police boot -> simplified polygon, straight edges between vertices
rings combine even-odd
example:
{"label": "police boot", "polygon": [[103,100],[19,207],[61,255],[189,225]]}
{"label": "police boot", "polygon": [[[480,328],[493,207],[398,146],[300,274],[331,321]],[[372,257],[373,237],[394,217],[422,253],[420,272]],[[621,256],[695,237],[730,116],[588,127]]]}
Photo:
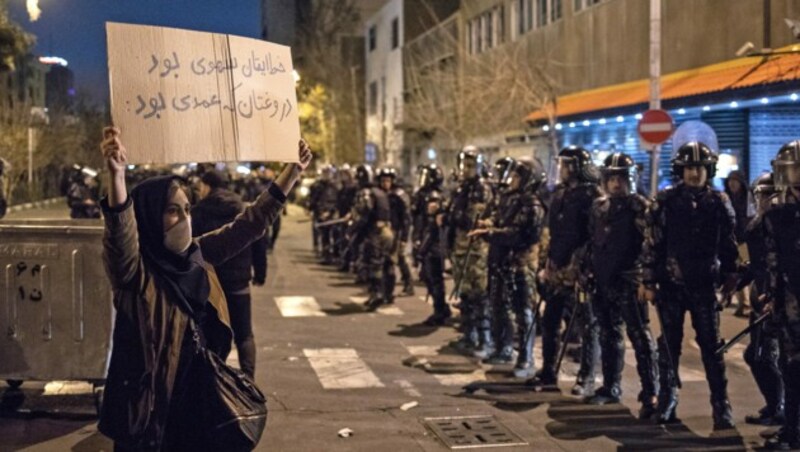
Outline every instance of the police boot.
{"label": "police boot", "polygon": [[735,427],[733,420],[731,407],[727,398],[719,400],[712,401],[713,423],[713,430],[717,431],[722,430],[731,429]]}
{"label": "police boot", "polygon": [[658,398],[658,404],[654,416],[654,420],[659,424],[665,424],[674,423],[678,421],[676,413],[678,402],[678,392],[677,388],[663,387]]}
{"label": "police boot", "polygon": [[767,426],[782,425],[785,419],[783,402],[776,407],[772,407],[768,405],[761,408],[757,414],[747,415],[745,417],[745,422],[749,424]]}
{"label": "police boot", "polygon": [[571,390],[572,395],[583,397],[589,397],[593,396],[595,392],[594,387],[595,384],[594,377],[583,377],[579,375],[576,381]]}
{"label": "police boot", "polygon": [[657,410],[657,397],[648,395],[641,391],[638,398],[641,404],[640,409],[638,415],[638,419],[642,420],[649,419],[653,417]]}
{"label": "police boot", "polygon": [[526,308],[518,316],[518,331],[520,335],[519,342],[517,362],[513,370],[514,378],[529,378],[534,370],[533,361],[533,343],[535,335],[533,313],[530,308]]}
{"label": "police boot", "polygon": [[404,282],[404,286],[401,293],[404,296],[412,296],[416,293],[415,292],[414,288],[410,280],[408,280]]}
{"label": "police boot", "polygon": [[509,364],[513,362],[515,358],[515,354],[513,347],[509,346],[505,346],[500,348],[493,354],[482,362],[486,364],[495,365],[504,365]]}
{"label": "police boot", "polygon": [[546,386],[556,386],[558,382],[557,377],[554,372],[551,368],[546,367],[535,373],[534,377],[526,381],[526,386],[530,386],[539,389]]}
{"label": "police boot", "polygon": [[787,451],[800,449],[800,434],[798,434],[797,430],[783,427],[774,435],[765,441],[764,448],[768,450],[780,450]]}
{"label": "police boot", "polygon": [[483,328],[479,330],[480,346],[473,352],[473,356],[480,359],[484,360],[494,355],[496,351],[495,344],[491,334],[491,330],[487,328]]}
{"label": "police boot", "polygon": [[593,405],[598,405],[615,404],[620,403],[621,397],[621,387],[617,384],[613,384],[609,386],[605,385],[598,389],[593,396],[586,398],[586,403]]}
{"label": "police boot", "polygon": [[441,313],[435,313],[430,316],[424,321],[422,323],[426,326],[441,326],[445,325],[446,321],[452,316],[451,312],[449,310]]}

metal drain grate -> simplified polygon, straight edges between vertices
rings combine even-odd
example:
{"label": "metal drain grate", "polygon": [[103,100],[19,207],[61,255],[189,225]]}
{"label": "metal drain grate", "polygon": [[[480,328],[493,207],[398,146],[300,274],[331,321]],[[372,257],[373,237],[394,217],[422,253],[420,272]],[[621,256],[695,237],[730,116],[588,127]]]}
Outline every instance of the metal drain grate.
{"label": "metal drain grate", "polygon": [[504,446],[523,446],[528,444],[496,419],[494,416],[467,416],[424,418],[424,422],[433,433],[447,446],[451,449],[463,449]]}

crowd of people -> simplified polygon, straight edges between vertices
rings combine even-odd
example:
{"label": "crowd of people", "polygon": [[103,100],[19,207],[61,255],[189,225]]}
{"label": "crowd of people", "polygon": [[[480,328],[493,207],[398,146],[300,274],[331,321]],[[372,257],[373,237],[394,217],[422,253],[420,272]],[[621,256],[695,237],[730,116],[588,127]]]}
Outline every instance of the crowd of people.
{"label": "crowd of people", "polygon": [[[580,365],[572,392],[590,404],[620,403],[626,333],[633,347],[641,386],[639,417],[663,424],[677,422],[680,381],[679,367],[686,314],[691,318],[709,386],[714,430],[734,428],[724,360],[725,344],[720,335],[720,312],[736,298],[736,315],[750,317],[750,342],[744,355],[766,404],[759,412],[745,417],[747,423],[782,427],[765,443],[769,449],[788,450],[800,447],[800,177],[800,140],[783,145],[773,161],[773,172],[759,176],[750,188],[742,173],[729,174],[723,192],[712,187],[719,156],[703,142],[689,142],[677,148],[671,161],[673,183],[649,199],[640,193],[639,165],[626,153],[613,153],[596,166],[589,151],[572,145],[559,151],[555,179],[548,182],[542,162],[532,158],[502,158],[489,167],[476,147],[467,147],[458,154],[456,178],[446,189],[443,170],[435,164],[418,166],[416,190],[411,197],[392,168],[372,169],[369,165],[325,167],[310,192],[314,248],[322,262],[353,273],[368,289],[367,310],[395,302],[396,266],[400,269],[403,295],[415,293],[406,256],[408,250],[432,301],[433,313],[421,323],[434,328],[453,321],[452,304],[458,308],[460,337],[450,345],[489,364],[513,364],[510,375],[537,389],[556,386],[568,342],[579,342],[576,359]],[[535,371],[532,349],[540,328],[543,360]],[[653,303],[661,335],[655,341],[647,302]],[[447,295],[444,274],[452,273],[454,288]],[[597,370],[602,374],[602,384],[596,387]]]}

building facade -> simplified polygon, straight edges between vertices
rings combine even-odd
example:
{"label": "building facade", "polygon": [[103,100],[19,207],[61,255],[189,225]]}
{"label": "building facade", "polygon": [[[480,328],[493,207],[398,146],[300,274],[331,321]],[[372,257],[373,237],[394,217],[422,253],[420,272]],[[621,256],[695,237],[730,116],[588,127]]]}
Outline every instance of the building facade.
{"label": "building facade", "polygon": [[[477,137],[503,153],[513,153],[528,148],[528,152],[551,153],[553,138],[557,147],[574,144],[586,146],[599,157],[616,150],[628,151],[645,167],[644,178],[650,178],[647,148],[639,139],[635,129],[640,114],[647,109],[649,62],[649,1],[635,0],[463,0],[461,13],[464,23],[462,40],[469,53],[479,59],[501,47],[525,42],[531,64],[547,60],[549,76],[556,81],[557,96],[549,107],[530,112],[525,129],[504,131],[504,139]],[[661,66],[662,106],[671,112],[677,125],[692,119],[710,124],[718,134],[719,150],[723,154],[721,176],[734,169],[744,170],[751,180],[769,167],[769,156],[776,152],[779,141],[800,138],[800,106],[797,102],[797,81],[800,77],[799,43],[783,19],[800,17],[800,3],[792,0],[670,0],[662,2]],[[672,149],[669,141],[661,149],[658,179],[661,185],[669,182],[669,160]],[[754,49],[779,49],[780,53],[766,53],[748,58],[739,58],[736,54],[748,41]]]}

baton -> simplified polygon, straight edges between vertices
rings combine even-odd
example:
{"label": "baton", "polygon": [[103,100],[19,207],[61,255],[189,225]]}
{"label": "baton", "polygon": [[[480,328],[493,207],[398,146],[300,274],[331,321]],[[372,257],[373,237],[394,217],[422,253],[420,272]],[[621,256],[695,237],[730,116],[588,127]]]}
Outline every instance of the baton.
{"label": "baton", "polygon": [[568,339],[573,327],[576,322],[579,301],[576,299],[573,307],[570,319],[561,339],[561,347],[554,370],[554,374],[557,378],[560,372],[560,369],[567,350],[567,339]]}
{"label": "baton", "polygon": [[336,219],[323,222],[316,223],[314,226],[315,229],[318,229],[333,226],[339,224],[346,223],[351,218],[347,217],[343,217],[343,218]]}
{"label": "baton", "polygon": [[768,319],[771,314],[770,312],[766,312],[761,315],[757,318],[748,326],[737,334],[730,340],[726,343],[719,347],[715,352],[716,355],[722,355],[728,351],[732,346],[739,342],[755,328]]}

